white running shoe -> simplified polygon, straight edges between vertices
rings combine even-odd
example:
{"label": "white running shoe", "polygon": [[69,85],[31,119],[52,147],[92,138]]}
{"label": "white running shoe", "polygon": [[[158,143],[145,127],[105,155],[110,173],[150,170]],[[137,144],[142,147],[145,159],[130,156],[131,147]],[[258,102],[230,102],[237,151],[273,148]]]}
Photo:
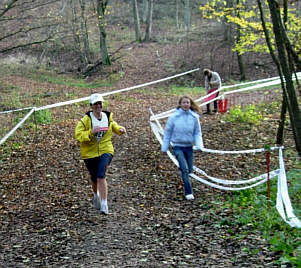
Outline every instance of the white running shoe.
{"label": "white running shoe", "polygon": [[105,214],[105,215],[109,214],[108,209],[108,205],[106,203],[102,203],[101,206],[100,212],[103,214]]}
{"label": "white running shoe", "polygon": [[194,200],[194,198],[193,194],[189,194],[184,197],[188,200]]}

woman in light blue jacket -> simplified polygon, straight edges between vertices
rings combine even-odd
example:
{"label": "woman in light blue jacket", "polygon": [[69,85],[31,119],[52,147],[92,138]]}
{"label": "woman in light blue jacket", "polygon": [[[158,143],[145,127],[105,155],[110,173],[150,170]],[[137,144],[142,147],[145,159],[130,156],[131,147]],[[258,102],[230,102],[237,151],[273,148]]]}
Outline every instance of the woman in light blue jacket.
{"label": "woman in light blue jacket", "polygon": [[195,145],[197,150],[201,150],[201,129],[200,125],[198,111],[200,114],[200,109],[196,104],[190,97],[186,96],[182,96],[179,101],[179,104],[175,112],[169,117],[165,128],[162,147],[161,148],[162,152],[167,152],[169,148],[170,143],[172,143],[173,152],[179,163],[179,167],[184,185],[185,195],[186,200],[193,200],[194,198],[193,192],[191,184],[189,177],[189,173],[193,173],[193,145]]}

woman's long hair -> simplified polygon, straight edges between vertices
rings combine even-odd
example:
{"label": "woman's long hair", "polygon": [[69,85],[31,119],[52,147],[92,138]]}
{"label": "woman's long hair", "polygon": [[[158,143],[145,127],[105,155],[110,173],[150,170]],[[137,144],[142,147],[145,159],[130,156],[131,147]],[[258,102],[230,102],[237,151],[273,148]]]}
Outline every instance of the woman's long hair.
{"label": "woman's long hair", "polygon": [[193,111],[200,114],[202,113],[200,108],[194,101],[191,97],[187,96],[182,96],[179,100],[177,109],[178,108],[182,107],[181,106],[181,103],[184,98],[185,100],[185,98],[190,100],[191,107],[189,108]]}

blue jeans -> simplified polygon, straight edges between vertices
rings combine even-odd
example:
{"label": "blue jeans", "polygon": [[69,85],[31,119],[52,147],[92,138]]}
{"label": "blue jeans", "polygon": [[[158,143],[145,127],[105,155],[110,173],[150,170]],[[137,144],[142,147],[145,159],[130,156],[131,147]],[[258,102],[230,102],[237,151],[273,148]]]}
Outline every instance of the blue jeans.
{"label": "blue jeans", "polygon": [[193,173],[193,148],[191,147],[184,147],[174,146],[173,148],[173,152],[179,163],[179,167],[184,185],[184,187],[185,195],[192,194],[193,194],[192,187],[189,177],[189,173]]}

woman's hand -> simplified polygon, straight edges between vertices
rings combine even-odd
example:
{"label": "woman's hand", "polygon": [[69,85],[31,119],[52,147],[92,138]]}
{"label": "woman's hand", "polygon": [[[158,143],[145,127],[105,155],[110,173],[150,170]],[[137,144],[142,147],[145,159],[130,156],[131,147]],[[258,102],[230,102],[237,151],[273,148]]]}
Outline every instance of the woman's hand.
{"label": "woman's hand", "polygon": [[123,127],[119,129],[119,131],[121,134],[125,134],[126,133],[126,129]]}

